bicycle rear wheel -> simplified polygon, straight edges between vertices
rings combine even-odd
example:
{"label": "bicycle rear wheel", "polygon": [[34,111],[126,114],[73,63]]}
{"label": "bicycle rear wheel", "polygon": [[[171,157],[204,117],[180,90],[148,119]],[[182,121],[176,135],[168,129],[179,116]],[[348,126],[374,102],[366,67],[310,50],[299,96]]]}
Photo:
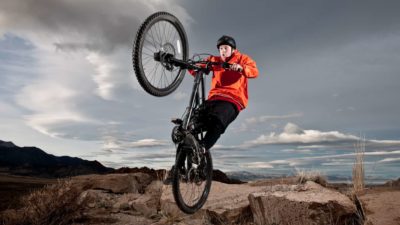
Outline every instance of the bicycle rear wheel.
{"label": "bicycle rear wheel", "polygon": [[180,209],[184,212],[188,214],[192,214],[199,210],[205,203],[208,197],[211,188],[213,167],[212,164],[212,160],[211,156],[209,152],[206,153],[203,158],[203,162],[198,165],[192,162],[192,155],[190,150],[186,149],[181,149],[178,153],[172,177],[173,181],[172,182],[173,194],[175,201]]}
{"label": "bicycle rear wheel", "polygon": [[132,56],[134,70],[139,83],[145,91],[154,96],[165,96],[171,93],[179,86],[183,79],[186,70],[171,66],[154,60],[154,53],[163,52],[171,54],[177,59],[184,60],[188,60],[188,40],[183,26],[175,16],[166,12],[158,12],[148,17],[143,23],[138,30],[134,44]]}

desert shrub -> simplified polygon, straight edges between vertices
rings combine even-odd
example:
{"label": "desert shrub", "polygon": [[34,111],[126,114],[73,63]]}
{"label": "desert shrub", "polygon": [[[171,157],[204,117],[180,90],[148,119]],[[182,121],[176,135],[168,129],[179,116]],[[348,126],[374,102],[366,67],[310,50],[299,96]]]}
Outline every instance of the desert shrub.
{"label": "desert shrub", "polygon": [[354,145],[356,158],[353,166],[352,175],[353,187],[355,192],[359,192],[363,190],[364,188],[365,173],[364,170],[364,164],[365,144],[365,139],[359,141]]}
{"label": "desert shrub", "polygon": [[80,213],[85,201],[79,198],[81,191],[77,188],[73,186],[71,180],[62,180],[55,184],[47,186],[41,189],[35,191],[26,196],[22,197],[21,201],[24,206],[20,209],[16,210],[8,210],[2,214],[0,218],[0,224],[37,225],[45,224],[48,225],[56,225],[71,224],[75,218],[79,217]]}
{"label": "desert shrub", "polygon": [[311,171],[301,170],[297,170],[296,178],[297,182],[302,184],[307,182],[308,181],[312,181],[319,184],[323,186],[326,186],[327,184],[327,180],[325,176],[319,171]]}

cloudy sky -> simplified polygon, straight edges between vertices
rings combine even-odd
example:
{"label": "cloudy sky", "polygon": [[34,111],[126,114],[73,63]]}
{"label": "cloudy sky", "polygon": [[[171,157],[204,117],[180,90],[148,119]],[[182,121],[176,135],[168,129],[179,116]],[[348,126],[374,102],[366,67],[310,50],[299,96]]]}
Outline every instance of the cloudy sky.
{"label": "cloudy sky", "polygon": [[296,1],[244,1],[122,0],[117,1],[95,0],[74,1],[62,0],[21,1],[7,0],[0,2],[0,139],[21,146],[37,146],[52,154],[76,156],[91,160],[97,160],[110,167],[133,166],[146,166],[165,169],[173,163],[174,147],[170,140],[171,118],[181,116],[187,104],[193,77],[187,76],[177,91],[166,97],[159,98],[148,95],[140,87],[133,72],[131,58],[132,45],[137,29],[146,17],[157,11],[167,11],[178,17],[184,25],[189,39],[190,54],[206,52],[217,55],[216,40],[224,34],[235,36],[239,50],[256,60],[260,73],[259,77],[249,83],[249,105],[231,125],[213,150],[215,167],[227,171],[258,171],[274,174],[287,174],[297,170],[318,170],[329,175],[349,175],[354,161],[354,144],[365,138],[365,162],[368,177],[395,178],[400,167],[400,100],[400,1],[324,1],[318,0]]}

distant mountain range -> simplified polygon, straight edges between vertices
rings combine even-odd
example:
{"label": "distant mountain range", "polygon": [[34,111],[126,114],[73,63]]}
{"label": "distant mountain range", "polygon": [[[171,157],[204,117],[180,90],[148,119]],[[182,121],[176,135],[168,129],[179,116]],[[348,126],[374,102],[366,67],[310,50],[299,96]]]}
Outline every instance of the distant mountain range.
{"label": "distant mountain range", "polygon": [[114,171],[114,169],[106,167],[97,161],[90,161],[81,159],[76,157],[62,156],[60,157],[49,154],[38,148],[34,147],[21,147],[17,146],[11,142],[0,141],[0,172],[28,176],[34,176],[52,178],[57,178],[88,174],[102,174]]}
{"label": "distant mountain range", "polygon": [[[0,141],[0,172],[25,176],[31,176],[47,178],[60,178],[88,174],[124,173],[135,173],[140,172],[148,174],[157,178],[163,177],[167,170],[156,170],[145,167],[137,168],[130,168],[124,167],[116,169],[106,167],[97,161],[90,161],[81,159],[76,157],[62,156],[60,157],[49,154],[36,147],[20,147],[11,142]],[[229,178],[226,174],[219,170],[214,170],[213,175],[213,180],[219,181],[224,183],[233,184],[244,183],[237,179]]]}

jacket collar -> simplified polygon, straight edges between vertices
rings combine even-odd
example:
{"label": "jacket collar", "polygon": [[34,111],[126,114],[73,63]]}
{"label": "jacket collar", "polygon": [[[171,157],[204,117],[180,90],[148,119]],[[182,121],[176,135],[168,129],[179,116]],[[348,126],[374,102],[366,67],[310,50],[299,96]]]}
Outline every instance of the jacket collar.
{"label": "jacket collar", "polygon": [[234,61],[238,58],[241,54],[237,49],[229,58],[227,61],[227,62]]}

